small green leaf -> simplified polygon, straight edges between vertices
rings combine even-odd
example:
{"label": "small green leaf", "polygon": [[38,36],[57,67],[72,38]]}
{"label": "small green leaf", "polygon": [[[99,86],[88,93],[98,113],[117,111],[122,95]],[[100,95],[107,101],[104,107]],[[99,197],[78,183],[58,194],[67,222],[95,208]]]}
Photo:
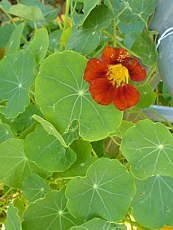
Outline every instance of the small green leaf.
{"label": "small green leaf", "polygon": [[173,163],[173,138],[171,134],[167,128],[163,124],[159,123],[154,123],[149,120],[143,120],[139,122],[134,126],[128,129],[122,141],[121,146],[122,153],[131,165],[131,170],[135,177],[141,179],[145,179],[150,176],[159,174],[160,175],[173,176],[173,169],[172,171]]}
{"label": "small green leaf", "polygon": [[20,46],[20,45],[22,34],[24,27],[24,23],[22,23],[18,25],[13,32],[10,37],[6,47],[5,50],[5,56],[8,56],[6,55],[14,53],[19,50]]}
{"label": "small green leaf", "polygon": [[25,108],[29,103],[30,102],[29,97],[29,90],[33,82],[34,78],[34,73],[35,63],[34,58],[32,54],[26,51],[21,50],[13,54],[11,54],[4,58],[0,63],[0,73],[1,71],[0,80],[0,101],[7,101],[6,107],[3,110],[3,112],[7,118],[12,118],[16,117],[19,113],[23,112]]}
{"label": "small green leaf", "polygon": [[5,230],[22,230],[21,221],[18,215],[17,210],[13,205],[11,202],[10,204],[7,211],[7,217],[5,221]]}
{"label": "small green leaf", "polygon": [[23,230],[37,229],[38,230],[48,229],[53,230],[57,229],[62,230],[69,229],[70,227],[80,223],[73,217],[70,214],[66,207],[66,199],[64,193],[64,189],[62,189],[62,190],[58,192],[56,191],[52,191],[48,193],[44,199],[38,200],[35,202],[30,204],[24,214]]}
{"label": "small green leaf", "polygon": [[66,191],[66,195],[68,199],[67,205],[69,212],[77,218],[84,220],[88,220],[98,216],[107,220],[116,222],[124,218],[127,212],[131,202],[131,200],[135,192],[133,177],[127,172],[126,168],[119,163],[119,161],[106,159],[103,158],[96,161],[89,167],[85,178],[74,178],[68,183]]}
{"label": "small green leaf", "polygon": [[154,104],[156,97],[156,92],[155,94],[151,86],[149,85],[140,85],[142,86],[138,86],[137,88],[140,94],[140,100],[138,104],[135,106],[142,108],[146,108],[153,104]]}
{"label": "small green leaf", "polygon": [[146,227],[150,229],[160,229],[165,226],[173,226],[173,217],[172,219],[173,213],[173,178],[164,176],[162,176],[156,175],[158,176],[153,176],[149,178],[146,180],[142,180],[136,181],[137,191],[132,203],[132,214],[137,222]]}
{"label": "small green leaf", "polygon": [[127,227],[125,225],[121,224],[116,224],[108,222],[102,219],[96,218],[94,218],[90,220],[81,225],[77,226],[74,226],[69,229],[72,230],[127,230]]}
{"label": "small green leaf", "polygon": [[41,108],[45,118],[51,122],[59,132],[68,132],[69,128],[74,120],[79,121],[79,133],[83,139],[92,141],[102,139],[109,135],[109,133],[116,131],[121,122],[123,112],[117,111],[113,105],[107,106],[102,106],[94,102],[88,90],[88,83],[83,80],[83,76],[87,60],[82,56],[72,51],[65,51],[61,53],[56,53],[45,59],[41,65],[40,72],[36,79],[36,100]]}
{"label": "small green leaf", "polygon": [[63,171],[67,169],[73,164],[76,159],[76,155],[74,151],[69,147],[68,148],[64,148],[61,144],[57,139],[57,138],[51,135],[45,131],[41,125],[38,125],[34,131],[27,136],[24,143],[25,143],[25,149],[26,155],[30,160],[35,162],[38,166],[45,169],[49,171]]}
{"label": "small green leaf", "polygon": [[91,153],[92,146],[91,145],[89,142],[81,140],[76,140],[71,146],[71,147],[77,155],[77,159],[73,165],[67,170],[63,172],[59,173],[56,173],[56,178],[63,178],[70,177],[68,178],[79,176],[85,176],[87,170],[90,165],[97,160],[97,158],[92,156]]}
{"label": "small green leaf", "polygon": [[34,54],[36,62],[39,64],[42,62],[45,57],[45,55],[46,55],[49,44],[49,40],[48,33],[46,28],[42,28],[37,30],[36,31],[32,40],[29,44],[28,49],[30,51]]}
{"label": "small green leaf", "polygon": [[24,180],[22,184],[22,190],[25,196],[29,201],[29,202],[33,202],[37,200],[38,199],[43,198],[48,192],[50,190],[48,184],[46,184],[46,183],[43,178],[42,178],[36,174],[32,174]]}
{"label": "small green leaf", "polygon": [[13,5],[8,11],[8,13],[22,18],[27,20],[35,22],[39,20],[43,20],[43,16],[41,11],[39,7],[35,6],[26,6],[22,4],[15,4],[17,5]]}
{"label": "small green leaf", "polygon": [[141,35],[136,41],[131,48],[132,51],[136,53],[136,54],[142,61],[144,65],[149,66],[154,66],[152,65],[156,64],[158,55],[157,54],[156,45],[154,41],[152,32],[145,30]]}
{"label": "small green leaf", "polygon": [[100,6],[95,7],[91,12],[85,21],[82,27],[78,29],[79,28],[75,28],[72,33],[71,37],[69,39],[67,46],[68,49],[72,49],[78,52],[84,53],[85,54],[89,54],[95,50],[100,43],[101,36],[102,34],[101,30],[109,25],[112,16],[108,8],[104,5],[100,5]]}
{"label": "small green leaf", "polygon": [[65,142],[63,138],[51,123],[47,121],[41,117],[37,115],[33,115],[33,118],[41,124],[44,129],[48,134],[53,136],[57,138],[63,147],[66,147],[64,148],[68,147]]}

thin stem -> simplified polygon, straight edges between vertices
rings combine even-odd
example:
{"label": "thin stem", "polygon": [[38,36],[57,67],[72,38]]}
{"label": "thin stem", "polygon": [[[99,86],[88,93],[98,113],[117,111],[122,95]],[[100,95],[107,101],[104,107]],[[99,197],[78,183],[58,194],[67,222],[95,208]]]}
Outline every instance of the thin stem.
{"label": "thin stem", "polygon": [[103,29],[102,32],[103,33],[106,35],[107,35],[107,38],[108,36],[111,40],[113,37],[110,33]]}
{"label": "thin stem", "polygon": [[142,226],[136,222],[135,222],[130,219],[125,219],[125,223],[129,223],[130,225],[134,225],[133,226],[143,230],[149,230],[149,229]]}
{"label": "thin stem", "polygon": [[112,38],[114,47],[116,47],[116,17],[114,17],[114,10],[110,0],[108,2],[108,3],[111,11],[114,18],[113,19],[113,37]]}
{"label": "thin stem", "polygon": [[119,145],[121,144],[117,142],[114,138],[115,137],[110,136],[110,138],[114,144],[115,143],[118,147]]}
{"label": "thin stem", "polygon": [[37,26],[36,22],[34,20],[34,27],[36,31],[38,29]]}
{"label": "thin stem", "polygon": [[98,158],[97,154],[93,148],[92,148],[91,152],[94,154],[92,155]]}

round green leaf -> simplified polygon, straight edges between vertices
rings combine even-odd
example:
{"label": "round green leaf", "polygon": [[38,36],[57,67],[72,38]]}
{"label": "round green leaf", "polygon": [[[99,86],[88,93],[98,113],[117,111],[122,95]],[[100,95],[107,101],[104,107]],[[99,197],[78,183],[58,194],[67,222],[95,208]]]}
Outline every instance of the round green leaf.
{"label": "round green leaf", "polygon": [[44,199],[38,200],[35,202],[30,204],[24,214],[23,230],[41,230],[45,229],[54,230],[56,229],[61,230],[69,229],[70,227],[80,223],[74,218],[71,216],[66,207],[66,199],[64,194],[64,190],[59,191],[61,192],[53,191],[49,192]]}
{"label": "round green leaf", "polygon": [[140,179],[144,179],[150,176],[159,174],[162,175],[173,176],[173,169],[172,171],[173,164],[173,138],[169,131],[163,124],[159,123],[154,123],[149,120],[145,120],[138,122],[135,126],[128,129],[122,141],[121,146],[122,153],[129,162],[131,166],[131,170],[135,177]]}
{"label": "round green leaf", "polygon": [[116,110],[113,105],[107,106],[103,106],[98,104],[94,102],[88,90],[88,83],[83,80],[83,76],[86,65],[87,60],[82,56],[72,51],[67,51],[60,53],[56,53],[50,56],[42,63],[39,74],[36,79],[36,101],[40,106],[46,118],[52,122],[57,129],[61,132],[67,132],[73,120],[79,120],[79,132],[83,139],[90,140],[90,141],[104,138],[109,135],[109,133],[116,131],[120,124],[122,117],[122,112]]}
{"label": "round green leaf", "polygon": [[34,131],[27,136],[24,142],[24,146],[26,155],[30,160],[35,162],[38,166],[49,171],[63,171],[69,168],[71,165],[76,159],[76,155],[74,151],[69,147],[67,148],[63,147],[56,137],[53,136],[46,132],[41,125],[38,125]]}
{"label": "round green leaf", "polygon": [[127,230],[127,227],[124,225],[120,224],[116,224],[108,222],[102,219],[96,218],[92,218],[94,219],[90,220],[79,226],[74,226],[69,229],[72,230]]}
{"label": "round green leaf", "polygon": [[137,88],[140,94],[140,100],[138,104],[135,106],[142,108],[146,108],[153,104],[154,104],[156,98],[156,94],[153,91],[152,87],[149,85],[140,85],[142,86],[138,86]]}
{"label": "round green leaf", "polygon": [[49,187],[46,183],[43,178],[42,178],[36,174],[32,174],[24,180],[22,184],[22,190],[25,196],[30,202],[34,202],[36,200],[40,198],[42,198],[48,193],[49,189]]}
{"label": "round green leaf", "polygon": [[8,118],[12,118],[16,117],[19,113],[23,112],[25,108],[29,103],[29,90],[31,86],[34,79],[34,71],[35,65],[34,56],[30,53],[26,51],[21,50],[13,54],[11,54],[4,58],[0,63],[0,73],[1,71],[0,80],[0,101],[4,101],[8,100],[6,106],[3,111],[6,117]]}
{"label": "round green leaf", "polygon": [[135,192],[133,177],[127,172],[125,167],[120,164],[119,161],[104,158],[96,161],[89,167],[85,178],[74,178],[68,183],[66,191],[66,195],[68,199],[67,206],[71,214],[80,219],[84,220],[88,220],[95,217],[100,217],[110,221],[117,221],[123,219],[128,210],[133,196]]}
{"label": "round green leaf", "polygon": [[132,214],[137,222],[146,227],[150,229],[159,229],[165,225],[169,226],[173,226],[173,178],[165,176],[161,176],[157,175],[149,178],[145,180],[140,180],[136,182],[137,190],[136,194],[134,197],[132,204]]}

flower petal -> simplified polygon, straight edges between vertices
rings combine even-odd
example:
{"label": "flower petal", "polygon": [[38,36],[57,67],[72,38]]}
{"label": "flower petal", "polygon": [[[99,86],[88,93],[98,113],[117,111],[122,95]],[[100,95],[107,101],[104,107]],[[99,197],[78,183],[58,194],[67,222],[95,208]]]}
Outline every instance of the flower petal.
{"label": "flower petal", "polygon": [[143,66],[141,66],[137,59],[133,58],[128,58],[128,60],[126,59],[123,63],[122,61],[122,65],[126,67],[128,69],[130,77],[131,80],[134,81],[138,82],[139,81],[143,81],[146,77],[146,71]]}
{"label": "flower petal", "polygon": [[110,81],[105,78],[99,78],[93,81],[92,82],[89,89],[92,96],[95,101],[100,104],[104,105],[108,105],[113,102],[115,90],[115,88],[110,82]]}
{"label": "flower petal", "polygon": [[129,84],[128,84],[118,87],[115,93],[114,104],[116,108],[120,110],[124,110],[138,103],[140,96],[140,95],[137,89],[133,86]]}
{"label": "flower petal", "polygon": [[122,48],[113,48],[108,46],[107,45],[103,51],[102,56],[102,58],[101,58],[103,62],[109,65],[120,63],[125,60],[129,57],[128,51]]}
{"label": "flower petal", "polygon": [[84,79],[90,83],[94,80],[98,78],[106,77],[107,71],[108,73],[108,68],[102,61],[97,58],[93,58],[89,60],[86,67],[84,75]]}

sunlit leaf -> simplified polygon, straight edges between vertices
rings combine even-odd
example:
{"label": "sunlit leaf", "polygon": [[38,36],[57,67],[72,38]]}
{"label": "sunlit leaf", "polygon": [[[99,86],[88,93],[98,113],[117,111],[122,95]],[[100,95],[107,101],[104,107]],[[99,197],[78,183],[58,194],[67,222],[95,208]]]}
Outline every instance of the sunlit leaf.
{"label": "sunlit leaf", "polygon": [[18,215],[17,210],[13,205],[14,204],[10,204],[7,211],[7,217],[5,221],[5,230],[22,230],[21,221]]}
{"label": "sunlit leaf", "polygon": [[48,193],[49,189],[49,187],[46,183],[43,178],[42,178],[36,174],[32,174],[24,180],[22,184],[22,190],[25,196],[30,202],[34,202],[36,200],[40,198],[42,198]]}
{"label": "sunlit leaf", "polygon": [[73,120],[79,120],[79,133],[83,139],[89,140],[91,141],[101,139],[105,137],[110,133],[114,131],[119,127],[122,117],[122,113],[116,110],[114,106],[102,106],[94,102],[88,90],[88,83],[83,80],[83,76],[87,60],[79,54],[72,51],[67,51],[60,53],[55,53],[44,60],[41,66],[39,75],[37,76],[36,83],[36,100],[46,118],[61,132],[67,132]]}
{"label": "sunlit leaf", "polygon": [[117,160],[111,160],[104,158],[96,161],[89,167],[85,178],[74,178],[68,183],[66,191],[66,195],[68,199],[67,206],[70,212],[74,216],[79,219],[86,220],[99,216],[107,220],[112,221],[117,221],[123,219],[128,210],[133,196],[135,192],[133,177],[127,171],[125,167],[120,164]]}
{"label": "sunlit leaf", "polygon": [[136,194],[134,197],[132,204],[132,213],[136,221],[142,225],[150,229],[159,229],[165,225],[172,226],[173,226],[173,217],[172,219],[173,213],[173,178],[164,176],[158,176],[153,176],[151,177],[146,180],[140,180],[136,182],[137,190]]}
{"label": "sunlit leaf", "polygon": [[34,58],[32,54],[26,51],[21,50],[13,54],[11,54],[4,58],[0,63],[0,73],[1,71],[0,80],[0,101],[7,101],[6,107],[4,108],[3,112],[7,118],[12,118],[16,117],[19,113],[24,111],[25,107],[29,104],[30,100],[29,99],[29,90],[31,86],[34,79],[34,71],[35,63]]}
{"label": "sunlit leaf", "polygon": [[135,177],[142,179],[146,178],[153,175],[162,175],[173,176],[173,169],[172,171],[173,163],[173,138],[171,134],[167,128],[163,124],[159,123],[154,123],[149,120],[143,120],[139,122],[134,126],[128,129],[122,141],[121,147],[122,153],[131,165],[131,170]]}
{"label": "sunlit leaf", "polygon": [[9,10],[8,8],[8,13],[22,18],[28,20],[36,22],[36,21],[44,19],[43,18],[43,16],[41,11],[39,7],[35,6],[26,6],[22,4],[15,4],[17,5],[13,5]]}
{"label": "sunlit leaf", "polygon": [[101,3],[101,0],[84,0],[84,7],[83,12],[84,10],[84,16],[81,23],[83,23],[88,16],[90,12],[94,9],[94,7],[100,3]]}
{"label": "sunlit leaf", "polygon": [[75,224],[80,224],[79,221],[72,217],[66,207],[66,199],[64,194],[64,190],[59,191],[61,192],[53,191],[49,192],[44,199],[38,200],[35,202],[29,205],[27,209],[24,214],[23,230],[39,230],[48,229],[52,230],[56,229],[63,230],[68,229],[72,226],[77,225]]}
{"label": "sunlit leaf", "polygon": [[38,125],[34,131],[27,136],[24,143],[25,143],[25,149],[26,155],[30,160],[35,162],[38,166],[45,169],[49,171],[63,171],[69,168],[71,165],[76,159],[76,155],[74,151],[69,147],[67,148],[63,147],[56,137],[53,136],[46,132],[41,125]]}

